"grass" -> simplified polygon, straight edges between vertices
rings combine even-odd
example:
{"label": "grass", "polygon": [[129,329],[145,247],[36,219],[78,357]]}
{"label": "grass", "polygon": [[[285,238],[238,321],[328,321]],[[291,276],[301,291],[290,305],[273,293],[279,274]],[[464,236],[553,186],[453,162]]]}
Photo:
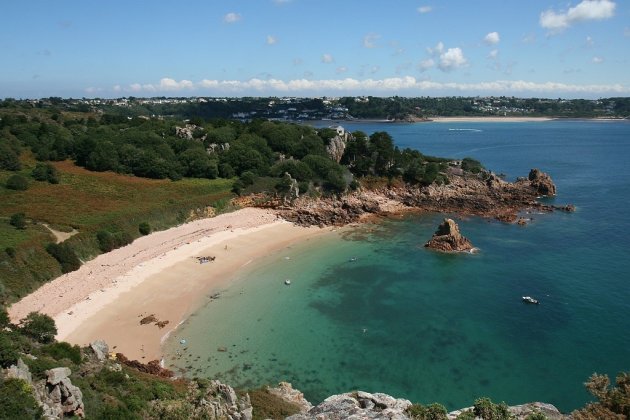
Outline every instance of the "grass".
{"label": "grass", "polygon": [[[148,179],[108,172],[92,172],[74,165],[71,161],[53,162],[60,175],[60,184],[36,181],[30,178],[30,173],[36,162],[30,155],[23,153],[21,174],[29,178],[29,189],[25,191],[13,191],[4,187],[5,180],[15,172],[0,171],[0,301],[14,301],[37,287],[43,282],[60,275],[58,264],[43,250],[46,244],[54,241],[54,237],[41,223],[75,228],[80,232],[68,240],[79,257],[84,260],[92,258],[100,252],[95,237],[98,230],[125,231],[135,238],[139,236],[138,225],[142,222],[148,222],[154,230],[160,230],[185,222],[192,210],[212,206],[227,211],[233,180],[184,179],[179,181]],[[21,212],[25,213],[28,222],[26,230],[19,230],[9,224],[10,215]],[[6,247],[16,249],[16,254],[13,258],[5,252]]]}

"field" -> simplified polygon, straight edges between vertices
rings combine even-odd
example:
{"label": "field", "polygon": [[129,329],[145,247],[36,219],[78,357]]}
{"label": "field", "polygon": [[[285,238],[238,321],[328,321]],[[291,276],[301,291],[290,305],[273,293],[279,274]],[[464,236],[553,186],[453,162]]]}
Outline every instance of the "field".
{"label": "field", "polygon": [[[35,160],[24,153],[22,157],[22,169],[19,173],[29,179],[29,188],[25,191],[14,191],[4,187],[6,181],[14,172],[0,171],[0,300],[6,302],[13,301],[33,290],[40,284],[61,274],[59,264],[45,250],[45,246],[56,239],[42,222],[61,232],[76,229],[79,233],[66,241],[82,260],[90,259],[99,253],[96,233],[101,230],[124,232],[132,237],[139,237],[138,224],[146,221],[153,230],[159,230],[181,223],[190,218],[193,211],[211,206],[220,211],[226,204],[231,196],[232,180],[185,179],[178,181],[147,179],[108,172],[92,172],[79,167],[70,161],[53,162],[60,175],[59,185],[30,179],[30,172],[35,165]],[[17,213],[24,213],[27,221],[26,229],[17,229],[9,223],[10,216]]]}

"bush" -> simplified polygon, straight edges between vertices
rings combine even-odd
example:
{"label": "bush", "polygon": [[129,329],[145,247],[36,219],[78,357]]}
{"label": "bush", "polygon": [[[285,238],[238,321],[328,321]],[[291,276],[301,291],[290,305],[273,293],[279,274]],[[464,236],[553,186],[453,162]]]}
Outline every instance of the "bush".
{"label": "bush", "polygon": [[10,325],[10,319],[8,313],[4,307],[0,307],[0,332],[6,327]]}
{"label": "bush", "polygon": [[419,420],[448,420],[446,408],[442,404],[434,403],[427,406],[426,407],[420,404],[414,404],[407,409],[407,412],[411,418]]}
{"label": "bush", "polygon": [[11,247],[6,247],[5,250],[6,254],[11,258],[15,258],[16,254],[16,252],[15,248]]}
{"label": "bush", "polygon": [[30,385],[23,380],[10,378],[6,380],[0,388],[0,419],[39,419],[43,415],[42,410],[37,403],[32,395]]}
{"label": "bush", "polygon": [[19,357],[19,352],[17,347],[14,342],[9,335],[4,332],[0,332],[0,366],[6,368],[16,363]]}
{"label": "bush", "polygon": [[15,213],[17,214],[13,214],[10,218],[10,222],[9,223],[16,228],[21,230],[26,229],[26,218],[24,213]]}
{"label": "bush", "polygon": [[20,175],[15,174],[9,177],[6,182],[6,187],[13,190],[20,191],[24,191],[28,189],[28,182],[26,178]]}
{"label": "bush", "polygon": [[585,408],[579,410],[572,413],[573,418],[577,420],[588,420],[596,418],[609,418],[613,419],[620,418],[630,418],[630,373],[622,372],[616,376],[616,385],[611,387],[608,375],[601,375],[594,373],[585,384],[588,391],[597,398],[598,402],[588,404]]}
{"label": "bush", "polygon": [[97,233],[97,240],[99,244],[99,247],[102,252],[108,252],[112,250],[123,246],[129,244],[133,240],[130,235],[125,232],[111,232],[106,230],[102,230]]}
{"label": "bush", "polygon": [[42,181],[47,181],[52,184],[59,184],[59,175],[57,169],[53,165],[46,163],[37,163],[35,167],[32,172],[32,176],[35,180]]}
{"label": "bush", "polygon": [[50,316],[32,311],[27,317],[21,320],[20,332],[24,335],[44,344],[50,343],[54,341],[54,338],[57,333],[57,329],[54,321]]}
{"label": "bush", "polygon": [[7,144],[3,142],[0,142],[0,170],[5,170],[16,171],[21,169],[21,166],[18,153],[11,147]]}
{"label": "bush", "polygon": [[475,174],[479,173],[482,169],[484,169],[483,165],[478,161],[474,159],[467,157],[462,160],[461,167],[464,171],[470,172]]}
{"label": "bush", "polygon": [[139,231],[142,235],[148,235],[150,232],[151,234],[151,227],[149,223],[147,222],[141,222],[138,227]]}
{"label": "bush", "polygon": [[62,272],[66,273],[77,270],[81,265],[81,263],[71,246],[65,243],[57,244],[51,243],[46,246],[46,251],[52,256],[60,263]]}
{"label": "bush", "polygon": [[42,353],[46,354],[59,361],[65,359],[67,359],[76,364],[80,364],[82,359],[80,347],[77,345],[73,346],[66,342],[56,342],[43,347],[42,348]]}
{"label": "bush", "polygon": [[493,403],[489,398],[483,397],[475,400],[473,411],[476,416],[481,418],[484,420],[508,420],[512,418],[507,406],[504,402],[497,404]]}

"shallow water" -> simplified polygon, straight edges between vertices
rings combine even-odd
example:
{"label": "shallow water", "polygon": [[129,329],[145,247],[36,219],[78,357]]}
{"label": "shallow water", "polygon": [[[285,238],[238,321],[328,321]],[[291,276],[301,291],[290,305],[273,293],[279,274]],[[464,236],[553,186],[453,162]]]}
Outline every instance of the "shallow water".
{"label": "shallow water", "polygon": [[[426,154],[459,158],[470,156],[482,161],[486,166],[513,179],[536,167],[551,174],[558,187],[558,196],[547,201],[576,204],[577,212],[530,215],[534,219],[526,228],[477,218],[457,219],[461,230],[481,251],[477,254],[443,255],[422,248],[444,215],[415,215],[343,230],[281,251],[236,274],[234,285],[217,300],[210,301],[173,334],[166,346],[175,359],[166,360],[192,376],[216,377],[236,386],[253,387],[285,380],[304,392],[309,400],[316,403],[329,395],[357,389],[382,392],[424,403],[439,401],[451,409],[467,406],[482,395],[513,404],[537,400],[549,402],[568,412],[589,400],[582,384],[593,372],[612,374],[630,369],[630,283],[627,279],[630,268],[630,225],[625,210],[630,197],[630,124],[618,122],[351,124],[349,130],[388,130],[399,146],[416,148]],[[532,295],[542,302],[538,306],[522,304],[522,295]],[[282,283],[291,278],[291,287]]]}

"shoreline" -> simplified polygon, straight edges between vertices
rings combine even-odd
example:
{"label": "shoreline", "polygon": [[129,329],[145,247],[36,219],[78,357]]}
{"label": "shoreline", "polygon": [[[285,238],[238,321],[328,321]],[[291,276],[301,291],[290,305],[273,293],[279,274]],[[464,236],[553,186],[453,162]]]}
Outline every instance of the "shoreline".
{"label": "shoreline", "polygon": [[[49,315],[54,319],[58,329],[57,339],[84,346],[95,340],[104,339],[113,351],[123,353],[126,357],[144,362],[162,359],[162,342],[189,316],[216,293],[229,286],[231,279],[236,271],[268,253],[326,231],[319,228],[299,227],[280,219],[273,211],[245,208],[235,212],[195,221],[139,238],[131,244],[99,256],[82,265],[79,270],[63,275],[44,285],[9,308],[9,314],[14,323],[34,310]],[[215,256],[216,260],[202,264],[196,259],[201,256]],[[157,319],[142,325],[139,320],[152,315]],[[160,327],[157,321],[168,322]]]}

